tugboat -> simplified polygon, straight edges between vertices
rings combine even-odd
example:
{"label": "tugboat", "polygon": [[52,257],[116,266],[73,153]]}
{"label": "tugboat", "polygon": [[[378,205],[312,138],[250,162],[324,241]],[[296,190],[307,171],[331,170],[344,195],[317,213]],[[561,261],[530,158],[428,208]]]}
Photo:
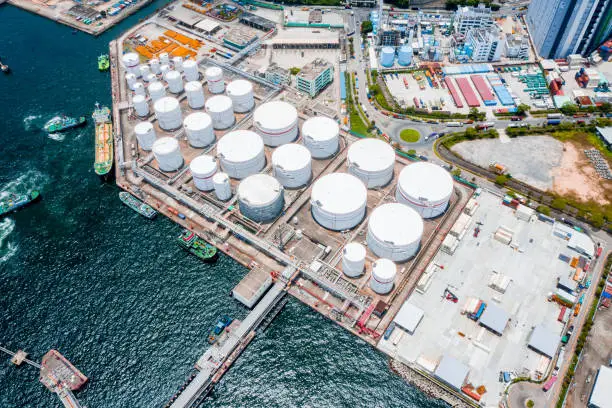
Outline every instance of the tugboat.
{"label": "tugboat", "polygon": [[218,318],[217,322],[214,327],[210,330],[207,341],[210,345],[215,344],[219,337],[230,324],[232,323],[233,319],[227,316],[223,315]]}
{"label": "tugboat", "polygon": [[44,125],[44,130],[48,133],[54,133],[84,125],[86,122],[86,117],[73,118],[65,116],[58,116],[53,118]]}
{"label": "tugboat", "polygon": [[96,174],[102,177],[106,177],[112,168],[113,162],[113,129],[109,107],[102,107],[96,102],[96,108],[93,113],[92,116],[95,122],[95,158],[94,169]]}
{"label": "tugboat", "polygon": [[126,205],[138,213],[149,219],[155,218],[158,213],[150,206],[144,203],[136,198],[130,194],[126,192],[120,192],[119,195],[121,201]]}
{"label": "tugboat", "polygon": [[214,262],[217,258],[217,248],[200,238],[194,233],[186,229],[185,229],[181,235],[177,238],[177,242],[182,248],[206,262]]}
{"label": "tugboat", "polygon": [[7,197],[0,199],[0,217],[7,215],[34,202],[40,198],[40,193],[37,191],[33,191],[26,194],[9,194]]}
{"label": "tugboat", "polygon": [[100,72],[106,71],[109,69],[110,63],[109,57],[107,54],[103,54],[98,57],[98,68]]}

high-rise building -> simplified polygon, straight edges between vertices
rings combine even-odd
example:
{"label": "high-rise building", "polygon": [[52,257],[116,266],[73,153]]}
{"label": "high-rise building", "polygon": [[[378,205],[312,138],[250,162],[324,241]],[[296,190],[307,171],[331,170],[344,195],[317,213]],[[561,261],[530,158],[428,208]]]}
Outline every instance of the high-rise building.
{"label": "high-rise building", "polygon": [[494,24],[491,8],[487,7],[483,4],[479,4],[478,7],[459,7],[455,15],[454,22],[457,31],[465,35],[470,29],[487,28]]}
{"label": "high-rise building", "polygon": [[532,0],[529,6],[526,19],[536,49],[541,57],[548,58],[564,58],[571,54],[580,54],[585,55],[591,52],[596,48],[612,34],[612,0]]}

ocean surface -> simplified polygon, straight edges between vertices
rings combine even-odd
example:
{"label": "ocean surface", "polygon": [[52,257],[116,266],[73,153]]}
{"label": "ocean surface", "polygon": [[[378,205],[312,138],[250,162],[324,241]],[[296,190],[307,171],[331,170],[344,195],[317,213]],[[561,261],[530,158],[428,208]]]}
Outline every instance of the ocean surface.
{"label": "ocean surface", "polygon": [[[149,222],[121,204],[117,196],[118,190],[113,184],[102,184],[93,172],[93,127],[90,122],[86,127],[51,136],[39,130],[48,119],[59,114],[90,115],[96,101],[111,104],[109,73],[98,73],[96,56],[106,51],[110,40],[167,1],[159,0],[97,39],[8,5],[0,6],[0,56],[14,70],[12,75],[0,75],[0,190],[2,194],[40,189],[43,200],[0,221],[0,344],[14,350],[25,349],[35,361],[52,348],[57,349],[91,379],[87,386],[76,395],[88,408],[161,407],[180,386],[207,345],[205,337],[219,314],[242,318],[248,311],[227,295],[247,270],[225,256],[213,265],[205,265],[182,251],[173,243],[180,229],[164,217]],[[362,341],[293,299],[263,335],[256,338],[205,403],[205,407],[443,407],[403,381],[388,369],[386,357]],[[28,366],[14,368],[2,354],[0,366],[0,408],[60,407],[59,400],[38,382],[36,370]]]}

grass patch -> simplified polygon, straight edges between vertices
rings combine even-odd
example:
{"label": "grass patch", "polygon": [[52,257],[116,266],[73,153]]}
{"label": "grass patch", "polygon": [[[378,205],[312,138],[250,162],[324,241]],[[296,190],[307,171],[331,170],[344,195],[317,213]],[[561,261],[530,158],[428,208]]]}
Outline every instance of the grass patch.
{"label": "grass patch", "polygon": [[409,143],[413,143],[417,142],[420,138],[420,133],[414,129],[403,129],[400,133],[400,138],[405,142]]}

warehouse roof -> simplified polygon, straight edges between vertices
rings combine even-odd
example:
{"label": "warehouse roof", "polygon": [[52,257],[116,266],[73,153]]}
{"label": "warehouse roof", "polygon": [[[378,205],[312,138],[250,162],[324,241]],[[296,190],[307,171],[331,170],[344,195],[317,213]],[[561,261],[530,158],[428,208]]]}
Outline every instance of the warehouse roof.
{"label": "warehouse roof", "polygon": [[394,319],[395,323],[412,334],[416,329],[422,319],[424,315],[424,311],[421,309],[406,301],[402,306]]}
{"label": "warehouse roof", "polygon": [[486,308],[480,319],[480,324],[488,328],[501,336],[506,327],[509,317],[507,312],[498,306],[494,304],[490,303]]}
{"label": "warehouse roof", "polygon": [[551,358],[555,355],[560,340],[559,336],[542,325],[537,325],[534,329],[529,340],[528,346],[536,351],[541,353]]}
{"label": "warehouse roof", "polygon": [[183,7],[178,7],[168,13],[168,17],[169,17],[186,25],[191,27],[203,19],[202,15],[187,9]]}
{"label": "warehouse roof", "polygon": [[589,257],[593,257],[595,253],[595,248],[594,243],[590,237],[585,234],[581,232],[573,232],[568,242],[567,246]]}
{"label": "warehouse roof", "polygon": [[599,134],[604,141],[609,145],[612,145],[612,127],[597,127],[596,129]]}
{"label": "warehouse roof", "polygon": [[469,370],[468,366],[454,358],[447,355],[444,355],[434,373],[436,377],[457,389],[460,389],[463,385],[468,374]]}
{"label": "warehouse roof", "polygon": [[210,19],[203,19],[195,25],[195,27],[204,31],[210,33],[214,31],[220,27],[220,24]]}
{"label": "warehouse roof", "polygon": [[564,273],[559,276],[558,286],[559,285],[572,291],[576,291],[577,287],[577,283],[566,274]]}
{"label": "warehouse roof", "polygon": [[600,408],[609,407],[612,400],[612,368],[607,367],[602,365],[599,369],[593,386],[589,400],[589,406]]}

